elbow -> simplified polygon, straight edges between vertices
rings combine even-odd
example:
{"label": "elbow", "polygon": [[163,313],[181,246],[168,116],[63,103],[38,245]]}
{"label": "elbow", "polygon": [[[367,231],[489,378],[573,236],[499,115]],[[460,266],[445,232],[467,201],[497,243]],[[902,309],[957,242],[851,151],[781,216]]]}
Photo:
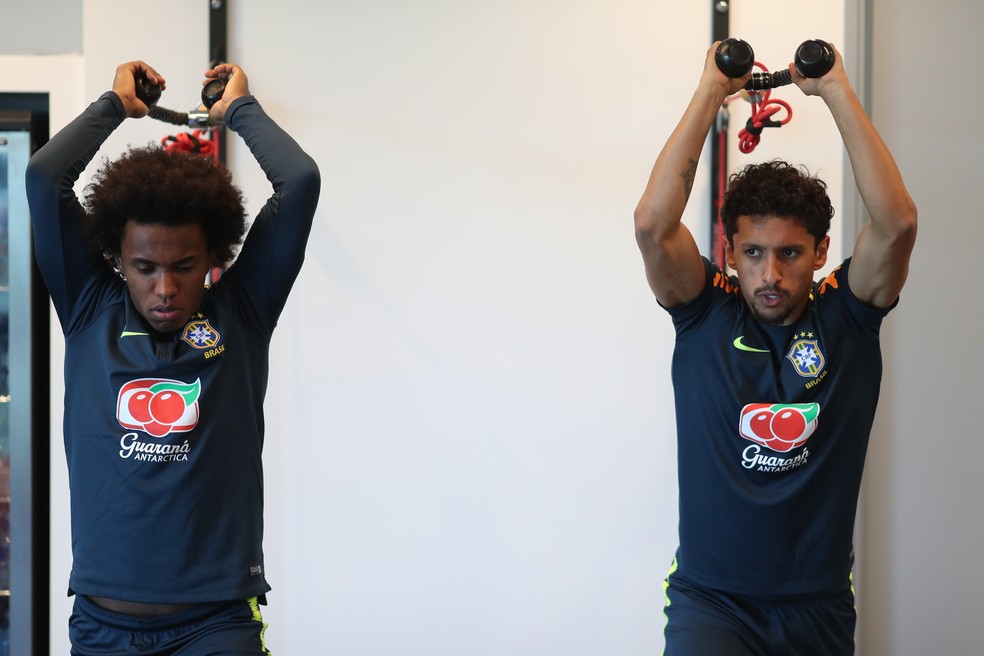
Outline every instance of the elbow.
{"label": "elbow", "polygon": [[915,241],[917,229],[918,215],[917,209],[913,201],[907,196],[893,205],[870,211],[871,224],[873,229],[877,231],[884,243],[889,244],[894,247],[911,246]]}
{"label": "elbow", "polygon": [[46,165],[47,161],[35,154],[29,161],[25,171],[25,183],[29,196],[44,195],[52,193],[56,193],[59,187],[60,177]]}
{"label": "elbow", "polygon": [[917,231],[918,217],[918,211],[913,201],[909,198],[906,204],[897,215],[896,239],[900,243],[912,245],[915,241]]}
{"label": "elbow", "polygon": [[634,213],[634,222],[635,232],[637,240],[653,241],[656,237],[659,223],[656,218],[654,212],[640,203]]}
{"label": "elbow", "polygon": [[321,184],[321,176],[320,171],[314,160],[311,160],[310,166],[306,170],[302,178],[302,184],[313,194],[320,194]]}
{"label": "elbow", "polygon": [[679,232],[681,224],[679,219],[673,220],[665,215],[640,205],[636,210],[634,216],[635,235],[638,245],[646,250],[659,249],[674,240]]}
{"label": "elbow", "polygon": [[320,195],[321,183],[321,176],[319,168],[314,159],[309,156],[307,156],[303,165],[299,164],[290,179],[291,193],[316,197]]}

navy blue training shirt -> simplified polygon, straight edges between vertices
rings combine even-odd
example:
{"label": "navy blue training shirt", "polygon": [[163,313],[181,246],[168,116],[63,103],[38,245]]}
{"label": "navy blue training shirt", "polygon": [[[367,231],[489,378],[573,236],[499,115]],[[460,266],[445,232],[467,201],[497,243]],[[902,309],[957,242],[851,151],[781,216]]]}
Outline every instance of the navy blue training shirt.
{"label": "navy blue training shirt", "polygon": [[814,285],[805,313],[791,326],[759,324],[741,296],[737,278],[726,276],[705,258],[706,286],[697,299],[669,309],[677,334],[672,366],[677,428],[680,519],[677,574],[709,588],[750,595],[773,596],[826,593],[847,588],[853,560],[852,534],[865,456],[883,374],[878,331],[887,311],[864,306],[851,293],[847,284],[851,259]]}

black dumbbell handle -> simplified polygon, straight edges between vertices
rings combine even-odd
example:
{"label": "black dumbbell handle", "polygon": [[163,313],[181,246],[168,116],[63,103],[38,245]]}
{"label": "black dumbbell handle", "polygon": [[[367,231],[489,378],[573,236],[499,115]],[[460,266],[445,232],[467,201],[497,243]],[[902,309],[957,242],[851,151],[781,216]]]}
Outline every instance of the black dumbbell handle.
{"label": "black dumbbell handle", "polygon": [[754,53],[750,45],[745,41],[735,38],[728,38],[721,42],[715,52],[715,61],[720,71],[730,78],[739,78],[749,73],[754,65]]}
{"label": "black dumbbell handle", "polygon": [[144,76],[140,75],[134,77],[136,97],[140,100],[149,108],[153,107],[159,101],[162,92],[160,86],[153,84]]}
{"label": "black dumbbell handle", "polygon": [[795,52],[794,63],[798,73],[804,77],[813,78],[820,78],[832,69],[836,55],[831,45],[824,41],[815,39],[803,42]]}
{"label": "black dumbbell handle", "polygon": [[217,78],[207,83],[202,90],[202,104],[209,110],[222,96],[226,86],[225,80]]}

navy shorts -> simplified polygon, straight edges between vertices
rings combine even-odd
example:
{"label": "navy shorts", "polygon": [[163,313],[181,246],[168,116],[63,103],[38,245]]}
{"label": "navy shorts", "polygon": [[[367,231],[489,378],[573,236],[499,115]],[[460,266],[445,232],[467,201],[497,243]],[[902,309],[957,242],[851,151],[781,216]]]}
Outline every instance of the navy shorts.
{"label": "navy shorts", "polygon": [[175,614],[146,618],[112,612],[97,605],[82,595],[76,595],[73,612],[69,624],[69,634],[73,656],[104,656],[120,654],[139,654],[143,656],[255,656],[270,654],[264,643],[265,628],[256,598],[240,601],[202,604]]}
{"label": "navy shorts", "polygon": [[851,656],[855,653],[854,635],[856,620],[853,591],[850,587],[839,593],[796,598],[760,599],[711,590],[695,585],[675,573],[670,573],[664,585],[666,596],[665,656]]}

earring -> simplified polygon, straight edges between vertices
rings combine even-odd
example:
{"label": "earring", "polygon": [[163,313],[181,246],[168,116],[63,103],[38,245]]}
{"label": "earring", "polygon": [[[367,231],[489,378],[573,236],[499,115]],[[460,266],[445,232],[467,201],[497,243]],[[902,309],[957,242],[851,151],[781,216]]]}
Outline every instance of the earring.
{"label": "earring", "polygon": [[123,271],[119,258],[113,258],[108,256],[104,256],[106,260],[110,265],[116,274],[117,273],[123,282],[126,283],[127,279]]}

